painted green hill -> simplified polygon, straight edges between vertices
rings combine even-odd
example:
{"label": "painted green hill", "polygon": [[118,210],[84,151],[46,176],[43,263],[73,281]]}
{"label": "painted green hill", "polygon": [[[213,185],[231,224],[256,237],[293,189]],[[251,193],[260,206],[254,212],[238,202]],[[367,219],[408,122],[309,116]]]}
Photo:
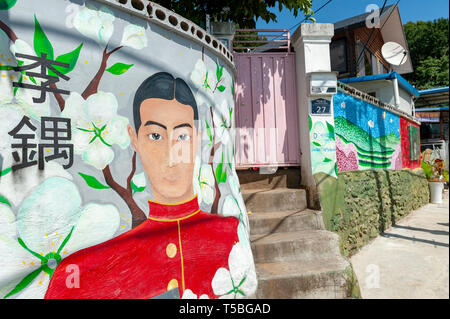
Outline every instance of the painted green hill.
{"label": "painted green hill", "polygon": [[[349,142],[353,143],[359,152],[372,155],[378,154],[381,155],[390,155],[395,151],[391,147],[386,147],[381,144],[374,138],[368,133],[356,125],[344,118],[340,116],[335,119],[335,133],[342,139],[347,143]],[[391,141],[392,137],[387,140]]]}
{"label": "painted green hill", "polygon": [[389,133],[389,134],[377,138],[376,140],[382,145],[389,148],[394,149],[395,149],[397,145],[401,143],[401,141],[399,137],[394,133]]}

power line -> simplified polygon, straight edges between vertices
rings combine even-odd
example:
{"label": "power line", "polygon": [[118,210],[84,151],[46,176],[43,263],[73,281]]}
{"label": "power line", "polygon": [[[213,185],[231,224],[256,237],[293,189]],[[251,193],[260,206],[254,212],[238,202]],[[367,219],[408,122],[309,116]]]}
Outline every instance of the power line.
{"label": "power line", "polygon": [[[315,15],[317,13],[326,6],[334,0],[328,0],[328,1],[315,11],[314,12]],[[289,28],[289,30],[290,30],[296,27],[305,21],[309,18],[311,17],[311,15],[307,15],[302,21]]]}
{"label": "power line", "polygon": [[[356,66],[358,66],[363,55],[365,50],[367,49],[367,45],[368,45],[375,30],[375,28],[373,28],[371,33],[369,37],[364,45],[362,50],[356,62]],[[401,0],[398,0],[386,19],[380,29],[380,31],[382,30],[384,26],[387,22],[395,9],[398,5]],[[387,0],[385,0],[382,8],[380,12],[380,17],[382,16]]]}

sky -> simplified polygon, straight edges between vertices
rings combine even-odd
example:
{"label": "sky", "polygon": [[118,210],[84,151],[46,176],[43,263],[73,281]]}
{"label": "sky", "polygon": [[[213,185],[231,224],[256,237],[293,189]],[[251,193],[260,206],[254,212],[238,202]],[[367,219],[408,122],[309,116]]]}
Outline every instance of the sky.
{"label": "sky", "polygon": [[[449,4],[448,0],[432,0],[428,1],[422,0],[402,0],[398,3],[403,25],[410,21],[415,22],[420,20],[425,21],[436,19],[442,17],[449,18]],[[318,23],[333,23],[364,13],[368,4],[377,4],[381,8],[384,2],[383,0],[332,0],[329,4],[322,8],[318,13],[314,15]],[[298,23],[303,20],[304,16],[301,12],[296,18],[289,10],[285,9],[280,13],[277,6],[271,10],[277,15],[277,23],[272,22],[268,23],[259,19],[255,27],[265,29],[263,28],[289,29]],[[329,0],[312,0],[313,5],[312,8],[315,11]],[[386,5],[396,4],[397,0],[388,0]],[[296,27],[291,30],[291,32],[295,31]]]}

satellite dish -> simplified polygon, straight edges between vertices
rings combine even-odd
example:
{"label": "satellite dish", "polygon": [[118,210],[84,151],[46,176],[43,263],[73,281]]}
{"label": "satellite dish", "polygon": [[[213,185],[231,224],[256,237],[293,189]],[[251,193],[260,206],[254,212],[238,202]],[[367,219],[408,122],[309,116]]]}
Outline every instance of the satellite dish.
{"label": "satellite dish", "polygon": [[392,65],[397,66],[399,66],[403,64],[407,61],[407,51],[399,44],[395,42],[386,42],[382,47],[381,52],[382,50],[382,55],[385,60]]}

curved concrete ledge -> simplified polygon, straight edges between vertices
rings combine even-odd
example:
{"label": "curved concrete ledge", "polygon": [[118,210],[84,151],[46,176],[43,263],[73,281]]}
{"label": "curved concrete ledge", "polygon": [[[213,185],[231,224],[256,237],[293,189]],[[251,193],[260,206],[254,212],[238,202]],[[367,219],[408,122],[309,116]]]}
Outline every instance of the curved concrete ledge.
{"label": "curved concrete ledge", "polygon": [[164,28],[174,32],[199,44],[210,49],[214,53],[222,58],[233,70],[235,72],[234,58],[232,54],[219,40],[191,21],[171,11],[156,3],[146,0],[94,0],[96,1],[110,6],[150,21]]}

